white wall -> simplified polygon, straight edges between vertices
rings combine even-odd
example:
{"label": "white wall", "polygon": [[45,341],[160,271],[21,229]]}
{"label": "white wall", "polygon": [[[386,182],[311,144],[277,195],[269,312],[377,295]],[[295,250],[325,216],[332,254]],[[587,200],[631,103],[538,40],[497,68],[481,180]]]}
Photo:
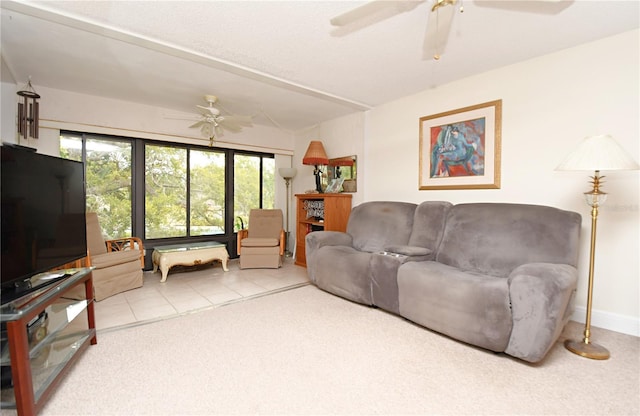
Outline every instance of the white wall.
{"label": "white wall", "polygon": [[[194,121],[167,118],[182,115],[176,111],[106,98],[81,94],[33,85],[40,96],[40,120],[39,139],[16,137],[16,127],[17,89],[15,84],[3,82],[1,91],[2,117],[2,140],[35,148],[41,153],[59,156],[59,130],[65,130],[158,140],[203,145],[208,145],[210,140],[200,135],[200,130],[187,127]],[[236,134],[228,133],[216,140],[215,146],[264,152],[275,153],[276,172],[279,167],[290,167],[294,148],[293,134],[271,127],[256,125]],[[284,179],[276,178],[275,202],[277,207],[286,208],[286,191]],[[193,114],[184,113],[184,117],[191,118]],[[290,230],[294,223],[290,218]]]}
{"label": "white wall", "polygon": [[[590,212],[583,200],[582,193],[590,190],[587,172],[555,172],[555,168],[583,137],[598,134],[611,133],[636,160],[640,162],[639,132],[639,30],[623,34],[471,77],[386,104],[371,110],[368,116],[364,163],[360,163],[359,189],[363,182],[364,200],[397,200],[413,202],[428,200],[447,200],[453,202],[499,201],[548,205],[581,213],[583,217],[582,242],[579,268],[580,278],[577,298],[578,314],[573,317],[583,323],[588,275]],[[419,118],[497,99],[503,99],[502,130],[502,187],[496,190],[434,190],[422,191],[418,190]],[[608,172],[604,190],[610,198],[600,211],[598,232],[592,324],[640,336],[639,233],[639,172]]]}
{"label": "white wall", "polygon": [[[190,129],[194,113],[181,113],[171,110],[128,102],[42,87],[36,87],[41,97],[41,124],[42,128],[75,129],[85,132],[105,133],[131,137],[150,138],[155,140],[174,141],[203,145],[209,145],[209,139],[201,135],[199,129]],[[216,146],[240,148],[291,155],[293,147],[293,135],[273,127],[256,125],[239,133],[227,133],[216,139]],[[182,116],[186,119],[175,119]]]}
{"label": "white wall", "polygon": [[[295,179],[294,187],[295,193],[303,193],[307,190],[315,189],[315,178],[313,174],[314,167],[302,165],[302,160],[311,140],[321,140],[329,159],[353,155],[357,156],[357,174],[359,174],[360,168],[365,162],[364,149],[365,113],[355,113],[350,115],[331,120],[296,134],[293,162],[298,169],[298,173]],[[352,205],[357,205],[363,201],[364,182],[357,178],[357,192],[353,193]]]}
{"label": "white wall", "polygon": [[0,85],[0,112],[1,116],[0,123],[0,139],[5,142],[15,143],[16,139],[16,111],[15,106],[17,109],[17,87],[14,83],[2,82]]}

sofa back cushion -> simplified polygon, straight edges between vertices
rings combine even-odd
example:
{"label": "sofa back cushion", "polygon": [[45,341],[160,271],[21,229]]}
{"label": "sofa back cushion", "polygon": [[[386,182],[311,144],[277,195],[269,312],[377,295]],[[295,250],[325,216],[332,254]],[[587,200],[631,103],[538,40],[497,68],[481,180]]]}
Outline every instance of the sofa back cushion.
{"label": "sofa back cushion", "polygon": [[449,210],[441,243],[436,254],[437,261],[463,270],[501,277],[507,277],[512,270],[521,264],[537,262],[577,265],[581,220],[580,214],[551,207],[534,205],[495,203],[456,204]]}
{"label": "sofa back cushion", "polygon": [[97,214],[98,213],[92,212],[86,212],[86,223],[87,245],[87,250],[91,256],[105,254],[107,253],[106,243],[105,243]]}
{"label": "sofa back cushion", "polygon": [[413,227],[409,242],[409,246],[424,247],[432,250],[435,252],[441,240],[448,211],[452,206],[451,202],[441,201],[427,201],[418,205],[415,211]]}
{"label": "sofa back cushion", "polygon": [[415,210],[417,205],[412,203],[387,201],[374,201],[363,203],[353,208],[350,214],[346,232],[351,235],[353,240],[353,246],[357,251],[376,252],[382,251],[389,245],[407,245],[412,231]]}

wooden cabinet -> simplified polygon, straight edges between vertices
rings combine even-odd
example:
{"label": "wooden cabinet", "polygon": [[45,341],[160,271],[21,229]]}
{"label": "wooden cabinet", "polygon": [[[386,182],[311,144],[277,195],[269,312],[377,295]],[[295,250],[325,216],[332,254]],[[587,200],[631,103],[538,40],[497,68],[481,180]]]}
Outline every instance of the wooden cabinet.
{"label": "wooden cabinet", "polygon": [[322,230],[329,231],[340,231],[345,232],[351,209],[352,199],[352,194],[337,193],[333,194],[296,194],[297,201],[296,218],[296,249],[295,264],[306,267],[305,237],[309,232]]}

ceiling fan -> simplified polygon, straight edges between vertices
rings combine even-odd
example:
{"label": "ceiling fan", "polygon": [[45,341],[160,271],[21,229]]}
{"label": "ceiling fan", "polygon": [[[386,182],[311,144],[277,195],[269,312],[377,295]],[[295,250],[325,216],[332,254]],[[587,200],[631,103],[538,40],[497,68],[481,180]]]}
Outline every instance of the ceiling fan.
{"label": "ceiling fan", "polygon": [[205,95],[204,98],[208,105],[195,105],[200,111],[200,120],[188,127],[193,128],[200,128],[202,134],[209,138],[212,145],[216,137],[223,136],[225,130],[234,133],[241,132],[243,127],[249,127],[253,126],[251,116],[233,115],[223,115],[220,110],[214,106],[218,100],[215,95]]}
{"label": "ceiling fan", "polygon": [[[342,29],[353,27],[357,29],[373,24],[398,14],[411,11],[421,4],[428,1],[431,5],[423,46],[424,57],[432,56],[434,60],[439,60],[444,52],[456,9],[461,13],[464,12],[463,0],[373,0],[333,18],[329,21],[332,25]],[[556,13],[568,6],[573,1],[555,0],[533,0],[522,2],[516,2],[484,0],[473,0],[477,5],[490,7],[511,9],[516,10],[521,7],[521,11],[547,13]],[[536,7],[541,3],[556,3],[558,7]]]}

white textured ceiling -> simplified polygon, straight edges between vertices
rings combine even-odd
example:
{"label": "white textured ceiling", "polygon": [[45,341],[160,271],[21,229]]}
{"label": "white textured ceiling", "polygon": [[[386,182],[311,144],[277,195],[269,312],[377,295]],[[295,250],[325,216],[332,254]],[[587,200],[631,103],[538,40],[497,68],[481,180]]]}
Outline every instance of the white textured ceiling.
{"label": "white textured ceiling", "polygon": [[21,86],[31,75],[33,84],[130,101],[186,112],[193,112],[196,104],[203,104],[203,94],[217,94],[223,108],[233,113],[255,115],[254,123],[276,124],[287,130],[299,130],[326,120],[373,107],[386,102],[471,75],[637,28],[640,20],[640,1],[510,1],[464,0],[464,13],[455,15],[447,46],[440,61],[431,60],[431,51],[423,51],[423,41],[433,0],[420,2],[408,12],[380,14],[359,25],[338,29],[330,26],[329,19],[365,3],[349,1],[61,1],[14,2],[2,0],[2,57],[14,78]]}

